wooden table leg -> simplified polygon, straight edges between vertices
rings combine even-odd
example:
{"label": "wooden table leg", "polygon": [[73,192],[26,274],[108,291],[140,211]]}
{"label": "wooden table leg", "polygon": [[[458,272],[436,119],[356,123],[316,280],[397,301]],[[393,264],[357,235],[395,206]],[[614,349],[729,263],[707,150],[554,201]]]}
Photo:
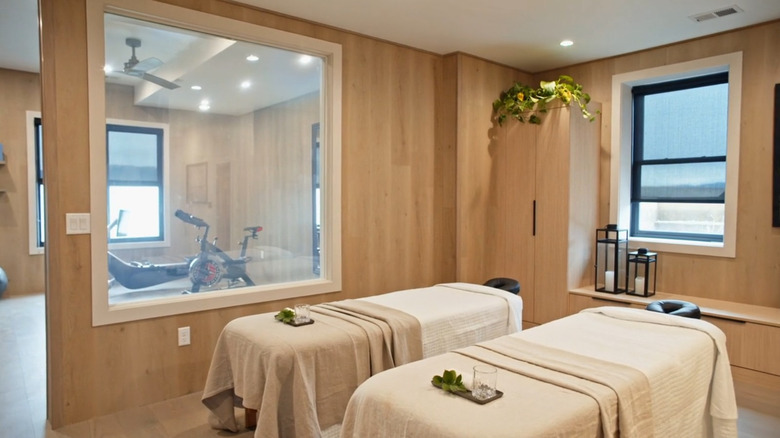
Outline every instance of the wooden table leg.
{"label": "wooden table leg", "polygon": [[257,426],[257,411],[253,409],[245,408],[245,426],[249,429],[255,429]]}

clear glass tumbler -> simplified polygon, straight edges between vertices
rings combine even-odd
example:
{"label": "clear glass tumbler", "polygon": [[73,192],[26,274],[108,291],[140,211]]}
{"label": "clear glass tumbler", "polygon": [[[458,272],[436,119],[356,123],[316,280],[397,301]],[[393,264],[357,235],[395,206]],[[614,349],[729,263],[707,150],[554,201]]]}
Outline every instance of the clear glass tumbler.
{"label": "clear glass tumbler", "polygon": [[299,324],[301,323],[310,322],[310,306],[307,304],[298,304],[294,306],[295,318],[295,323]]}
{"label": "clear glass tumbler", "polygon": [[485,400],[495,396],[496,394],[497,372],[497,368],[487,365],[477,365],[473,367],[473,383],[471,392],[473,397],[480,400]]}

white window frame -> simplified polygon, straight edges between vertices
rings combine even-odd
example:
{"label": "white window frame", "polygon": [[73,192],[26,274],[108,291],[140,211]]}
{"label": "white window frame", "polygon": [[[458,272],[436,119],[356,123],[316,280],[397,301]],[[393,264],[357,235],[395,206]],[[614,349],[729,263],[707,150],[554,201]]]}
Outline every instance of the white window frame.
{"label": "white window frame", "polygon": [[170,186],[169,178],[170,174],[169,125],[164,123],[158,123],[137,121],[120,119],[107,119],[105,124],[159,129],[163,131],[163,225],[164,239],[159,241],[110,243],[107,248],[111,250],[141,248],[153,248],[170,247]]}
{"label": "white window frame", "polygon": [[26,111],[27,161],[27,177],[28,195],[28,242],[30,255],[41,255],[45,254],[45,247],[38,247],[37,221],[38,219],[37,204],[37,184],[36,180],[37,170],[35,154],[36,154],[36,137],[34,120],[41,117],[40,111]]}
{"label": "white window frame", "polygon": [[739,151],[742,81],[742,51],[727,54],[632,72],[614,75],[612,81],[612,114],[610,188],[610,223],[617,223],[619,228],[629,229],[631,212],[630,189],[632,146],[632,110],[633,106],[631,89],[635,86],[668,81],[706,74],[728,71],[729,75],[725,213],[723,242],[705,242],[628,236],[631,246],[647,246],[656,251],[734,258],[736,253],[737,212],[739,172]]}
{"label": "white window frame", "polygon": [[217,294],[192,294],[133,303],[109,305],[108,297],[106,191],[106,183],[93,183],[90,188],[92,228],[91,232],[92,258],[92,324],[95,326],[237,306],[341,291],[342,282],[341,263],[341,116],[342,48],[339,44],[230,19],[148,0],[87,0],[88,69],[90,138],[90,177],[93,182],[106,181],[105,98],[104,57],[104,13],[112,13],[223,36],[307,53],[324,59],[322,93],[325,104],[322,109],[320,138],[325,146],[322,157],[322,212],[323,232],[321,238],[322,261],[320,278],[316,279],[224,290]]}

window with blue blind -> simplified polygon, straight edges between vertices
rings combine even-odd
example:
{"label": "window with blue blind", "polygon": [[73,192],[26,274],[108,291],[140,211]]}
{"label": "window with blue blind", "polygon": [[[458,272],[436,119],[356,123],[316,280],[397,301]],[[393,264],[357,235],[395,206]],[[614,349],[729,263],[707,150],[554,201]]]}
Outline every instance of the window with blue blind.
{"label": "window with blue blind", "polygon": [[107,124],[107,199],[109,231],[109,243],[129,242],[156,242],[163,241],[165,237],[163,214],[164,210],[164,188],[163,169],[164,131],[160,128],[111,124]]}
{"label": "window with blue blind", "polygon": [[729,81],[728,71],[702,76],[633,87],[633,138],[631,168],[631,236],[709,242],[723,242],[725,213]]}

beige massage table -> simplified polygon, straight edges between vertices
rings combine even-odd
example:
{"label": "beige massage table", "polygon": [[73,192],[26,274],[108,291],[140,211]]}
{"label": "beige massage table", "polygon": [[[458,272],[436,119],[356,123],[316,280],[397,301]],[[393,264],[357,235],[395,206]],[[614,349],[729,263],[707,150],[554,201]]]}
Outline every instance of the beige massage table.
{"label": "beige massage table", "polygon": [[[341,437],[446,438],[470,437],[619,437],[623,438],[710,437],[736,437],[737,411],[724,334],[708,322],[637,309],[604,307],[588,310],[537,327],[392,369],[372,377],[361,385],[352,396],[341,428]],[[477,363],[488,363],[498,368],[497,388],[504,395],[486,404],[479,404],[432,386],[431,378],[451,368],[463,375],[466,387],[470,389],[472,368]]]}
{"label": "beige massage table", "polygon": [[239,430],[233,407],[244,407],[257,415],[255,437],[319,437],[337,434],[349,398],[361,382],[384,370],[521,330],[522,318],[522,299],[518,296],[497,288],[465,283],[448,283],[425,288],[405,290],[354,300],[337,301],[311,307],[312,325],[293,327],[274,320],[275,312],[239,318],[228,323],[221,334],[216,345],[202,399],[211,414],[209,420],[212,427],[235,431]]}

